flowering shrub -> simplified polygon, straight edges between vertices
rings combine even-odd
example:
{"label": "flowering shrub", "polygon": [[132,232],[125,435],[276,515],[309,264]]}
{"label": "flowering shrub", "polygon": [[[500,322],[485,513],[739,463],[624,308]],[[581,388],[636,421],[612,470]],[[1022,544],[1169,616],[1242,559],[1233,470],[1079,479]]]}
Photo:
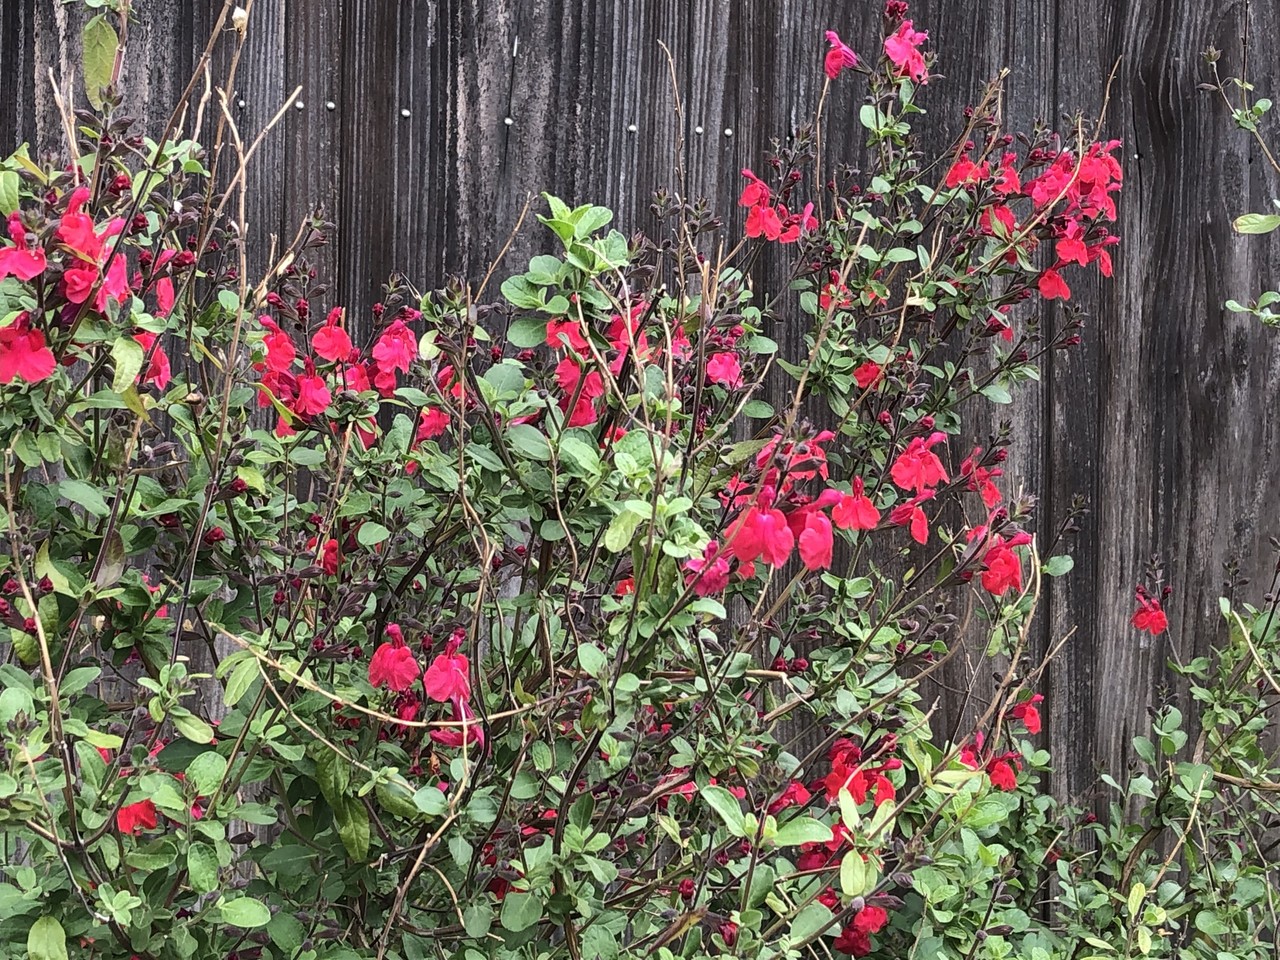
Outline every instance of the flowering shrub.
{"label": "flowering shrub", "polygon": [[[12,657],[0,669],[0,830],[6,839],[0,937],[33,957],[295,958],[795,956],[806,950],[883,956],[1060,958],[1118,954],[1246,957],[1272,895],[1226,829],[1191,835],[1208,810],[1267,773],[1257,743],[1271,695],[1252,684],[1277,654],[1270,614],[1246,612],[1219,660],[1188,664],[1212,719],[1189,759],[1177,709],[1162,712],[1125,796],[1152,801],[1139,822],[1119,803],[1105,827],[1039,793],[1041,701],[1025,638],[1043,577],[1068,571],[1062,529],[1037,532],[1007,453],[1011,430],[966,438],[963,415],[978,404],[1010,405],[1047,352],[1079,342],[1079,314],[1047,327],[1040,302],[1071,299],[1070,278],[1088,268],[1109,275],[1119,169],[1111,143],[1003,133],[993,84],[946,156],[922,156],[911,131],[932,66],[927,39],[896,0],[887,4],[883,56],[866,65],[831,32],[824,65],[837,110],[861,83],[872,169],[818,182],[812,129],[742,182],[743,236],[680,196],[658,195],[661,240],[626,240],[603,208],[546,198],[547,252],[501,284],[502,303],[460,282],[420,297],[394,285],[360,324],[331,304],[306,261],[329,228],[310,223],[251,281],[243,231],[245,137],[222,108],[213,151],[174,133],[152,142],[132,132],[106,83],[99,111],[78,116],[77,162],[46,170],[20,150],[3,167],[11,243],[0,250],[0,420],[8,526],[0,603]],[[995,698],[957,729],[939,721],[919,690],[958,647],[959,611],[971,604],[1001,680]],[[793,255],[789,290],[771,298],[754,293],[743,266],[758,255]],[[1216,874],[1179,883],[1158,839],[1168,829],[1182,851],[1205,850]],[[1157,587],[1141,592],[1133,626],[1158,635],[1167,625]],[[786,323],[809,330],[801,356],[782,358],[768,334]],[[761,386],[773,370],[791,379],[785,404],[767,404]]]}

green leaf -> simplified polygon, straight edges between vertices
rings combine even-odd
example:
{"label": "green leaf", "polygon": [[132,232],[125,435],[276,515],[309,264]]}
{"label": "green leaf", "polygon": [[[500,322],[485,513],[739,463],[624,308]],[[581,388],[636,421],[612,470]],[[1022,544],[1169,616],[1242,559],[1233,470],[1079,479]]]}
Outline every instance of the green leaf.
{"label": "green leaf", "polygon": [[251,657],[238,663],[227,681],[224,701],[227,707],[233,707],[245,695],[259,675],[258,665],[255,658]]}
{"label": "green leaf", "polygon": [[229,925],[245,929],[253,929],[265,926],[271,921],[271,913],[266,906],[260,902],[248,897],[242,897],[237,899],[223,902],[220,907],[222,921]]}
{"label": "green leaf", "polygon": [[97,487],[85,481],[69,479],[60,481],[57,486],[59,496],[99,518],[109,516],[110,510],[102,494]]}
{"label": "green leaf", "polygon": [[603,675],[607,664],[606,655],[597,647],[589,642],[578,645],[577,652],[578,660],[581,667],[589,676],[598,679]]}
{"label": "green leaf", "polygon": [[523,931],[539,921],[542,915],[542,899],[531,893],[514,892],[508,894],[504,899],[500,918],[502,926],[508,931],[516,933]]}
{"label": "green leaf", "polygon": [[1280,227],[1280,215],[1274,214],[1264,214],[1250,213],[1239,216],[1233,223],[1233,227],[1237,233],[1248,235],[1257,235],[1270,233]]}
{"label": "green leaf", "polygon": [[212,846],[202,842],[191,843],[187,851],[187,868],[194,891],[201,894],[213,892],[219,888],[218,871],[219,865],[217,855]]}
{"label": "green leaf", "polygon": [[141,345],[129,336],[122,336],[113,343],[111,353],[115,368],[112,383],[113,392],[122,394],[133,385],[142,369],[145,354]]}
{"label": "green leaf", "polygon": [[1074,558],[1069,555],[1057,555],[1046,561],[1043,567],[1044,573],[1051,577],[1057,577],[1062,576],[1071,571],[1074,566]]}
{"label": "green leaf", "polygon": [[171,714],[173,722],[178,732],[186,739],[195,743],[204,744],[210,743],[214,737],[214,732],[211,726],[200,718],[190,714],[183,715]]}
{"label": "green leaf", "polygon": [[0,171],[0,216],[7,216],[19,209],[19,194],[20,180],[18,174],[14,171]]}
{"label": "green leaf", "polygon": [[29,960],[68,960],[65,932],[59,922],[54,917],[44,916],[35,921],[28,932],[27,948]]}
{"label": "green leaf", "polygon": [[83,70],[87,100],[96,109],[101,109],[103,105],[101,89],[110,84],[119,45],[118,34],[104,15],[98,14],[86,23],[82,31],[83,54]]}
{"label": "green leaf", "polygon": [[545,342],[547,325],[546,321],[534,318],[521,318],[514,321],[509,325],[507,335],[508,342],[513,346],[520,349],[526,349],[540,346]]}
{"label": "green leaf", "polygon": [[807,817],[797,817],[780,826],[772,839],[777,846],[797,846],[807,843],[825,843],[831,841],[833,834],[829,826],[815,819]]}
{"label": "green leaf", "polygon": [[1136,918],[1143,901],[1147,893],[1145,885],[1140,881],[1134,884],[1128,896],[1127,905],[1129,916]]}
{"label": "green leaf", "polygon": [[848,896],[861,896],[866,893],[867,869],[862,854],[855,850],[850,850],[845,855],[841,863],[840,875],[841,889]]}
{"label": "green leaf", "polygon": [[267,930],[273,944],[279,947],[284,957],[295,957],[301,949],[305,936],[305,927],[292,914],[282,911],[274,915],[267,926]]}
{"label": "green leaf", "polygon": [[372,521],[365,521],[360,526],[357,532],[357,542],[364,547],[372,547],[385,541],[391,537],[391,531],[383,525]]}
{"label": "green leaf", "polygon": [[791,942],[796,943],[809,938],[826,929],[830,924],[833,918],[833,914],[827,907],[820,903],[815,902],[810,904],[798,913],[792,922],[790,932]]}
{"label": "green leaf", "polygon": [[339,803],[331,805],[339,838],[351,859],[358,862],[364,862],[367,858],[371,838],[369,814],[362,801],[355,797],[344,797]]}
{"label": "green leaf", "polygon": [[186,779],[191,782],[200,796],[210,796],[224,778],[228,764],[227,760],[215,751],[211,750],[199,754],[192,759],[185,772]]}
{"label": "green leaf", "polygon": [[742,837],[746,835],[744,816],[740,808],[739,801],[726,788],[716,785],[709,785],[701,788],[700,793],[703,799],[721,818],[727,826],[732,835]]}
{"label": "green leaf", "polygon": [[551,459],[551,448],[547,437],[535,427],[529,424],[514,424],[507,431],[507,441],[514,450],[527,458],[545,461]]}
{"label": "green leaf", "polygon": [[630,548],[636,529],[645,518],[633,511],[625,508],[621,513],[615,515],[605,532],[604,539],[604,545],[609,552],[620,553]]}
{"label": "green leaf", "polygon": [[476,939],[484,937],[489,931],[493,917],[493,907],[485,900],[471,903],[463,912],[464,929],[469,936]]}

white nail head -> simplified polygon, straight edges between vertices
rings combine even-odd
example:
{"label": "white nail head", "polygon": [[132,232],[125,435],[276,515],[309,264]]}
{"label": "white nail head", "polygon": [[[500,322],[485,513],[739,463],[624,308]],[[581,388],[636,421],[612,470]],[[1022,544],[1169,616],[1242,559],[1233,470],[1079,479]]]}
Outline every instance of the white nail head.
{"label": "white nail head", "polygon": [[627,128],[628,132],[635,133],[639,130],[635,123],[630,123]]}
{"label": "white nail head", "polygon": [[244,99],[240,99],[236,102],[239,109],[244,109],[246,105],[246,101]]}
{"label": "white nail head", "polygon": [[336,109],[336,102],[329,100],[331,101],[326,101],[325,105],[327,110],[332,111]]}
{"label": "white nail head", "polygon": [[514,125],[514,120],[511,116],[506,116],[503,121],[504,125],[509,126]]}
{"label": "white nail head", "polygon": [[699,125],[694,128],[695,134],[700,135],[704,134],[704,130],[703,126]]}
{"label": "white nail head", "polygon": [[725,137],[733,137],[733,132],[732,128],[726,127],[723,132]]}
{"label": "white nail head", "polygon": [[296,110],[301,110],[305,109],[305,103],[302,100],[296,101],[294,105]]}
{"label": "white nail head", "polygon": [[411,111],[407,108],[402,108],[400,111],[400,115],[405,118],[411,117]]}

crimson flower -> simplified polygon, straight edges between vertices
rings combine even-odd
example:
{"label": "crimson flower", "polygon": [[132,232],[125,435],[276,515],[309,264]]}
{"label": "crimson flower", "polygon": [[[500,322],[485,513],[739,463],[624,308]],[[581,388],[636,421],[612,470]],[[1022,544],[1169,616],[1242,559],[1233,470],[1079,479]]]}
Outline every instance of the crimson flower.
{"label": "crimson flower", "polygon": [[156,301],[157,305],[156,315],[160,317],[168,317],[175,303],[175,293],[172,279],[168,277],[162,277],[156,281],[155,288]]}
{"label": "crimson flower", "polygon": [[825,57],[824,68],[827,76],[834,81],[844,70],[854,68],[857,64],[857,58],[853,50],[843,43],[836,32],[829,29],[824,35],[830,47]]}
{"label": "crimson flower", "polygon": [[768,806],[768,813],[775,816],[781,811],[792,806],[803,807],[810,802],[812,795],[802,782],[792,780],[782,793]]}
{"label": "crimson flower", "polygon": [[297,378],[297,395],[292,408],[298,414],[304,416],[314,416],[324,413],[333,398],[324,378],[315,373],[312,361],[307,359],[308,372]]}
{"label": "crimson flower", "polygon": [[1144,631],[1153,636],[1157,636],[1165,632],[1168,627],[1168,619],[1159,599],[1149,595],[1142,586],[1137,586],[1136,591],[1136,601],[1139,607],[1134,613],[1131,620],[1132,626],[1139,631]]}
{"label": "crimson flower", "polygon": [[1046,300],[1059,299],[1066,301],[1071,298],[1071,290],[1055,266],[1041,273],[1038,283],[1038,288],[1041,294]]}
{"label": "crimson flower", "polygon": [[950,188],[972,184],[990,177],[989,165],[986,161],[976,165],[966,152],[957,159],[949,170],[945,180],[945,187]]}
{"label": "crimson flower", "polygon": [[153,346],[158,338],[156,334],[145,331],[139,331],[133,334],[133,339],[143,348],[144,354],[151,351],[151,360],[147,368],[139,377],[140,382],[153,384],[159,390],[165,389],[171,379],[171,370],[170,361],[162,347],[155,346],[153,352]]}
{"label": "crimson flower", "polygon": [[17,378],[32,384],[50,377],[56,367],[56,359],[46,343],[43,332],[31,328],[28,315],[24,312],[19,314],[9,326],[0,329],[0,383],[9,384]]}
{"label": "crimson flower", "polygon": [[761,205],[768,205],[771,195],[769,188],[765,183],[750,170],[745,168],[740,172],[749,182],[744,188],[739,199],[739,205],[743,207],[753,207]]}
{"label": "crimson flower", "polygon": [[285,373],[290,370],[297,355],[295,346],[290,336],[285,332],[268,316],[262,315],[259,319],[260,324],[268,331],[262,340],[267,353],[263,364],[267,370],[276,373]]}
{"label": "crimson flower", "polygon": [[72,192],[66,213],[62,216],[55,236],[70,250],[83,260],[97,262],[101,256],[103,245],[102,239],[95,233],[94,222],[91,216],[83,212],[82,208],[91,196],[90,188],[81,186]]}
{"label": "crimson flower", "polygon": [[372,349],[372,355],[377,365],[380,377],[379,386],[385,390],[388,380],[393,389],[395,381],[395,371],[407,372],[417,352],[416,338],[413,333],[402,320],[396,319],[385,329]]}
{"label": "crimson flower", "polygon": [[151,799],[145,799],[138,802],[121,807],[117,814],[117,829],[124,834],[136,834],[142,831],[156,828],[158,820],[156,807]]}
{"label": "crimson flower", "polygon": [[832,562],[833,552],[833,534],[831,520],[819,509],[810,508],[795,512],[803,517],[803,526],[796,537],[800,558],[807,570],[812,571],[829,568]]}
{"label": "crimson flower", "polygon": [[[720,553],[720,546],[714,539],[706,546],[703,556],[690,558],[685,562],[686,576],[686,583],[699,597],[723,591],[728,586],[730,570],[728,560]],[[632,580],[628,592],[634,592],[634,584]]]}
{"label": "crimson flower", "polygon": [[935,491],[926,489],[911,500],[894,508],[890,514],[890,522],[897,526],[908,526],[913,539],[918,543],[923,544],[927,542],[928,536],[928,518],[920,504],[934,496]]}
{"label": "crimson flower", "polygon": [[437,702],[444,703],[453,698],[468,700],[470,695],[469,670],[469,662],[467,657],[458,653],[459,639],[455,636],[448,641],[444,652],[436,657],[425,673],[423,679],[424,689],[428,697]]}
{"label": "crimson flower", "polygon": [[327,575],[332,576],[337,574],[340,562],[340,546],[337,539],[331,538],[324,543],[321,555],[321,565],[323,572]]}
{"label": "crimson flower", "polygon": [[410,688],[419,675],[420,667],[413,654],[402,641],[398,644],[394,642],[384,642],[375,651],[370,661],[368,674],[371,685],[377,688],[385,684],[391,691],[402,692]]}
{"label": "crimson flower", "polygon": [[415,443],[420,443],[439,436],[443,434],[449,425],[449,417],[444,411],[434,407],[426,407],[421,412],[415,438]]}
{"label": "crimson flower", "polygon": [[736,354],[728,352],[715,353],[707,362],[706,373],[709,380],[731,389],[740,388],[743,384],[741,365]]}
{"label": "crimson flower", "polygon": [[1002,495],[994,483],[994,479],[1003,475],[1003,470],[998,467],[988,468],[976,465],[982,453],[982,448],[976,446],[971,455],[962,462],[960,470],[961,477],[968,477],[967,490],[979,492],[984,503],[988,509],[994,508],[1002,500]]}
{"label": "crimson flower", "polygon": [[582,325],[577,319],[553,319],[548,322],[546,334],[546,345],[555,348],[563,348],[567,345],[569,349],[577,352],[586,351],[588,347],[588,342],[582,331]]}
{"label": "crimson flower", "polygon": [[866,361],[853,371],[854,379],[860,389],[866,390],[881,383],[884,378],[884,367],[871,361]]}
{"label": "crimson flower", "polygon": [[884,48],[886,56],[898,69],[898,76],[907,76],[917,83],[926,83],[928,78],[923,56],[918,47],[929,38],[927,32],[918,32],[913,29],[913,21],[904,19],[896,32],[885,39]]}
{"label": "crimson flower", "polygon": [[730,552],[741,562],[748,563],[760,558],[772,566],[777,567],[785,563],[794,548],[795,538],[782,511],[770,506],[753,505],[736,519],[727,532],[726,545]]}
{"label": "crimson flower", "polygon": [[1040,733],[1042,727],[1038,704],[1043,701],[1043,696],[1035,693],[1030,699],[1018,703],[1009,710],[1006,715],[1011,718],[1022,722],[1028,733],[1034,735]]}
{"label": "crimson flower", "polygon": [[852,484],[853,490],[852,494],[842,495],[840,501],[831,510],[831,518],[835,525],[841,529],[872,530],[880,523],[880,515],[873,502],[864,492],[864,482],[862,477],[855,477]]}
{"label": "crimson flower", "polygon": [[844,928],[832,945],[835,950],[856,957],[865,956],[871,952],[870,934],[879,932],[886,924],[888,920],[887,912],[883,908],[876,906],[864,906]]}
{"label": "crimson flower", "polygon": [[1027,533],[1017,533],[1007,541],[998,535],[994,536],[983,558],[984,570],[981,577],[982,586],[994,596],[1001,596],[1010,589],[1019,592],[1022,588],[1022,573],[1021,560],[1011,548],[1029,543],[1031,539]]}
{"label": "crimson flower", "polygon": [[891,479],[901,488],[914,490],[918,494],[927,488],[935,487],[938,483],[948,481],[948,476],[939,458],[931,451],[932,447],[946,440],[945,433],[936,431],[927,438],[914,437],[896,460],[890,470]]}
{"label": "crimson flower", "polygon": [[30,281],[43,272],[47,264],[45,250],[39,246],[29,247],[27,242],[28,234],[21,221],[19,214],[15,211],[8,218],[8,233],[16,246],[0,249],[0,279],[12,276],[23,282]]}
{"label": "crimson flower", "polygon": [[312,347],[317,356],[332,362],[346,361],[350,356],[354,347],[348,334],[339,324],[342,317],[342,308],[336,306],[329,314],[324,324],[312,337]]}

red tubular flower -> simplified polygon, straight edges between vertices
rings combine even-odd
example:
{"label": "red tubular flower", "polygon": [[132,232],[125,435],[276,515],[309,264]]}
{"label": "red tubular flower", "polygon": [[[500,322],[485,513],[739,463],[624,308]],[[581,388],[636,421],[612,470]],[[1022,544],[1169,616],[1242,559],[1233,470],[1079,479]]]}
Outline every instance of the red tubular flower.
{"label": "red tubular flower", "polygon": [[443,434],[449,425],[449,417],[444,411],[434,407],[429,407],[422,410],[415,436],[415,443],[421,443],[426,440],[435,438]]}
{"label": "red tubular flower", "polygon": [[831,521],[819,509],[807,510],[804,517],[804,526],[797,538],[800,558],[807,570],[812,571],[830,568],[833,557],[833,534]]}
{"label": "red tubular flower", "polygon": [[588,342],[583,333],[581,323],[575,319],[551,319],[547,324],[546,337],[546,346],[561,349],[567,346],[571,351],[582,352],[588,350]]}
{"label": "red tubular flower", "polygon": [[342,308],[336,307],[329,313],[323,326],[312,337],[312,348],[316,355],[331,362],[347,361],[354,349],[348,333],[339,325],[342,318]]}
{"label": "red tubular flower", "polygon": [[912,20],[905,20],[900,25],[897,31],[884,41],[885,55],[897,68],[898,76],[908,76],[916,83],[926,83],[928,78],[923,56],[918,47],[929,38],[927,32],[915,32]]}
{"label": "red tubular flower", "polygon": [[752,208],[747,219],[745,233],[748,238],[757,238],[762,236],[769,240],[778,240],[782,233],[783,229],[782,221],[777,210],[769,205],[762,203]]}
{"label": "red tubular flower", "polygon": [[825,32],[825,37],[830,47],[824,59],[824,69],[827,76],[832,80],[837,79],[844,70],[856,67],[858,60],[853,50],[843,43],[837,33],[831,29]]}
{"label": "red tubular flower", "polygon": [[798,781],[791,781],[780,795],[768,806],[768,813],[775,816],[783,810],[793,806],[803,807],[810,802],[812,795],[805,785]]}
{"label": "red tubular flower", "polygon": [[158,823],[156,807],[151,799],[145,799],[138,802],[121,807],[117,814],[117,828],[121,834],[137,834],[144,830],[155,829]]}
{"label": "red tubular flower", "polygon": [[455,636],[448,641],[444,652],[435,658],[423,677],[424,691],[432,700],[443,703],[455,698],[465,701],[469,699],[470,694],[469,673],[469,662],[467,657],[457,653],[460,643],[459,638]]}
{"label": "red tubular flower", "polygon": [[831,518],[835,525],[841,529],[872,530],[880,523],[880,515],[873,502],[864,492],[864,480],[860,477],[855,477],[852,484],[852,495],[842,495],[840,501],[831,510]]}
{"label": "red tubular flower", "polygon": [[38,246],[28,247],[27,239],[28,234],[21,221],[19,214],[15,211],[8,218],[8,233],[16,246],[0,249],[0,279],[12,276],[23,282],[29,281],[40,275],[46,268],[47,262],[44,249]]}
{"label": "red tubular flower", "polygon": [[1040,714],[1037,705],[1043,701],[1043,696],[1035,693],[1030,699],[1020,702],[1007,711],[1006,717],[1021,721],[1029,734],[1039,734],[1042,728]]}
{"label": "red tubular flower", "polygon": [[371,685],[376,688],[385,685],[394,692],[405,692],[419,676],[420,668],[413,654],[402,641],[398,644],[393,641],[381,644],[374,653],[370,661],[368,674]]}
{"label": "red tubular flower", "polygon": [[767,205],[770,200],[771,194],[767,185],[750,170],[744,168],[741,172],[744,177],[748,179],[748,183],[744,188],[739,199],[739,205],[743,207],[754,207],[762,204]]}
{"label": "red tubular flower", "polygon": [[790,556],[795,544],[795,539],[784,514],[779,510],[766,506],[755,505],[748,508],[730,527],[726,536],[726,546],[730,553],[743,563],[753,562],[758,558],[775,567],[782,566]]}
{"label": "red tubular flower", "polygon": [[1069,300],[1071,296],[1070,288],[1055,267],[1042,272],[1038,282],[1038,288],[1041,294],[1046,300],[1061,299],[1065,301]]}
{"label": "red tubular flower", "polygon": [[1148,594],[1141,585],[1136,588],[1136,600],[1138,607],[1131,619],[1132,626],[1139,631],[1144,631],[1153,636],[1157,636],[1165,632],[1168,627],[1168,618],[1162,607],[1160,600]]}
{"label": "red tubular flower", "polygon": [[56,367],[56,359],[46,343],[43,332],[30,328],[29,316],[25,312],[19,314],[9,326],[0,329],[0,383],[9,384],[17,378],[29,383],[39,382],[52,375]]}
{"label": "red tubular flower", "polygon": [[706,377],[713,383],[720,384],[730,389],[740,388],[743,384],[741,367],[737,354],[726,352],[713,354],[706,364]]}
{"label": "red tubular flower", "polygon": [[385,329],[372,349],[372,354],[377,370],[374,380],[376,385],[383,394],[388,396],[395,392],[396,380],[396,371],[407,372],[417,352],[416,338],[413,333],[402,320],[396,319]]}
{"label": "red tubular flower", "polygon": [[866,390],[879,385],[884,379],[884,367],[868,360],[856,368],[853,373],[854,379],[860,389]]}
{"label": "red tubular flower", "polygon": [[[146,384],[152,384],[158,389],[163,390],[171,380],[171,370],[170,361],[162,347],[156,346],[151,354],[151,360],[147,368],[139,377],[139,382]],[[143,349],[144,353],[151,351],[157,339],[157,335],[146,331],[139,331],[133,334],[133,338]]]}
{"label": "red tubular flower", "polygon": [[[703,556],[688,559],[684,564],[686,571],[686,583],[698,596],[705,596],[723,591],[728,586],[730,570],[728,559],[721,554],[720,546],[716,541],[712,541],[706,546]],[[634,592],[634,584],[632,580],[629,592]]]}
{"label": "red tubular flower", "polygon": [[945,180],[945,187],[952,188],[973,184],[990,177],[990,169],[988,163],[975,164],[966,152],[956,160],[949,170]]}
{"label": "red tubular flower", "polygon": [[994,483],[994,479],[1003,475],[1003,470],[999,467],[987,468],[976,465],[982,455],[982,448],[976,446],[971,455],[962,462],[960,470],[961,477],[968,477],[967,490],[979,492],[987,509],[992,509],[1001,502],[1002,495]]}
{"label": "red tubular flower", "polygon": [[1003,791],[1010,792],[1017,788],[1016,774],[1013,766],[1008,756],[993,759],[987,766],[987,772],[993,786]]}
{"label": "red tubular flower", "polygon": [[321,566],[324,573],[330,576],[337,575],[340,563],[340,546],[337,539],[331,538],[323,545],[321,556]]}
{"label": "red tubular flower", "polygon": [[1030,542],[1030,536],[1022,532],[1006,541],[1000,536],[994,536],[983,558],[984,570],[981,579],[983,587],[994,596],[1000,597],[1011,588],[1016,592],[1022,590],[1022,573],[1021,560],[1011,548]]}
{"label": "red tubular flower", "polygon": [[935,491],[926,489],[911,500],[894,508],[890,514],[890,522],[897,526],[908,526],[913,539],[918,543],[923,544],[927,542],[928,536],[928,518],[920,504],[930,499],[934,496]]}
{"label": "red tubular flower", "polygon": [[262,315],[259,319],[260,324],[268,331],[262,340],[267,353],[264,363],[266,370],[277,373],[289,372],[297,355],[296,349],[290,336],[286,333],[268,316]]}
{"label": "red tubular flower", "polygon": [[1056,241],[1055,250],[1058,259],[1064,264],[1073,262],[1085,267],[1089,261],[1089,249],[1083,241],[1085,230],[1078,219],[1071,219],[1067,224],[1061,238]]}
{"label": "red tubular flower", "polygon": [[896,460],[890,470],[891,479],[901,488],[914,490],[918,494],[927,488],[935,487],[938,483],[948,481],[948,476],[939,458],[930,449],[947,438],[943,432],[934,432],[927,439],[920,437],[913,438]]}
{"label": "red tubular flower", "polygon": [[302,416],[313,416],[323,414],[332,400],[332,396],[324,378],[316,374],[312,361],[307,359],[307,372],[297,378],[297,394],[292,407],[293,411]]}

